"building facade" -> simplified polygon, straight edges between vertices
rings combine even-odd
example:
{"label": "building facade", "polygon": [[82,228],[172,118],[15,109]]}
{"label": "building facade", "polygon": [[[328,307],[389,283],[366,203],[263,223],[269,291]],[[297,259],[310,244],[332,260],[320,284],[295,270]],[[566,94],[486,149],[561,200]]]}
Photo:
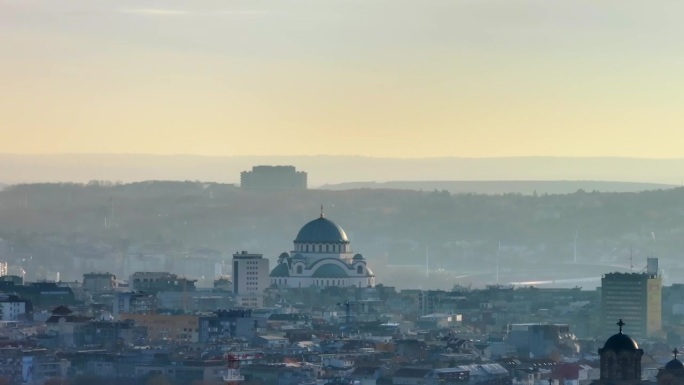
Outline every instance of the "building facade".
{"label": "building facade", "polygon": [[263,258],[263,254],[252,254],[245,251],[234,254],[232,262],[233,270],[232,282],[233,286],[233,292],[237,305],[242,307],[251,308],[263,307],[263,301],[264,291],[269,285],[269,259]]}
{"label": "building facade", "polygon": [[295,166],[254,166],[251,171],[245,171],[241,172],[241,188],[246,190],[271,191],[304,190],[307,189],[307,173],[302,171],[296,171]]}
{"label": "building facade", "polygon": [[159,292],[170,291],[182,292],[195,291],[195,280],[188,279],[184,277],[178,277],[177,275],[166,272],[137,272],[130,276],[129,287],[134,291],[141,291],[146,293],[155,294]]}
{"label": "building facade", "polygon": [[638,338],[650,337],[661,331],[662,325],[662,316],[661,312],[662,302],[662,278],[654,271],[642,273],[610,273],[605,275],[601,281],[602,330],[604,335],[609,335],[614,328],[614,319],[623,319],[626,325],[625,332]]}
{"label": "building facade", "polygon": [[31,312],[31,303],[15,295],[2,295],[0,298],[0,319],[3,321],[15,321],[27,318],[27,312]]}
{"label": "building facade", "polygon": [[354,254],[351,248],[350,242],[344,230],[329,219],[325,218],[321,209],[320,217],[307,223],[301,228],[294,241],[294,247],[291,253],[282,253],[275,268],[270,272],[271,284],[276,286],[293,288],[314,286],[327,287],[331,286],[346,287],[375,287],[375,275],[367,265],[366,259],[360,254]]}
{"label": "building facade", "polygon": [[150,294],[129,292],[127,293],[117,293],[112,306],[114,319],[119,320],[121,314],[151,314],[155,313],[158,307],[158,302],[157,297]]}
{"label": "building facade", "polygon": [[89,291],[94,292],[108,292],[113,290],[117,287],[116,276],[111,273],[88,273],[83,275],[83,288]]}

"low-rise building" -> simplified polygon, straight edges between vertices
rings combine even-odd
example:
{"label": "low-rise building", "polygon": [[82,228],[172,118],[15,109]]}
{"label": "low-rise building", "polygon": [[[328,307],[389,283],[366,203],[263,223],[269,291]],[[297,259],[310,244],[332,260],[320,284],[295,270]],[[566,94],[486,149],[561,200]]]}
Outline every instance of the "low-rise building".
{"label": "low-rise building", "polygon": [[195,284],[196,280],[193,280],[182,277],[166,272],[137,272],[130,276],[129,284],[130,290],[144,292],[150,294],[156,294],[159,292],[169,291],[184,292],[195,291]]}
{"label": "low-rise building", "polygon": [[119,321],[121,314],[152,314],[158,309],[158,302],[157,297],[150,294],[129,292],[127,293],[117,293],[112,305],[114,319]]}
{"label": "low-rise building", "polygon": [[15,295],[0,295],[0,320],[5,321],[15,321],[27,318],[27,313],[30,313],[32,309],[32,304],[27,300],[21,298]]}
{"label": "low-rise building", "polygon": [[199,341],[199,316],[194,315],[140,314],[120,314],[120,320],[130,320],[134,322],[136,326],[140,326],[147,329],[147,338],[151,341],[169,341],[194,343]]}
{"label": "low-rise building", "polygon": [[89,273],[83,274],[83,289],[93,292],[106,292],[114,290],[117,286],[117,280],[115,275],[111,273],[98,273],[93,272]]}

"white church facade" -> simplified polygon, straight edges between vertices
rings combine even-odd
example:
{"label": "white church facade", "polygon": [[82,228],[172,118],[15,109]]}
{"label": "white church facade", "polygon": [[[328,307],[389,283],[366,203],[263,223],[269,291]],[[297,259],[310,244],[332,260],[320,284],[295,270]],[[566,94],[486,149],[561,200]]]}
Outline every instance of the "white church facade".
{"label": "white church facade", "polygon": [[322,212],[320,217],[304,225],[300,230],[294,242],[294,250],[290,253],[281,253],[277,264],[270,274],[271,284],[280,287],[307,287],[311,286],[370,287],[375,287],[375,276],[368,266],[364,257],[360,254],[353,254],[349,240],[343,229],[325,217]]}

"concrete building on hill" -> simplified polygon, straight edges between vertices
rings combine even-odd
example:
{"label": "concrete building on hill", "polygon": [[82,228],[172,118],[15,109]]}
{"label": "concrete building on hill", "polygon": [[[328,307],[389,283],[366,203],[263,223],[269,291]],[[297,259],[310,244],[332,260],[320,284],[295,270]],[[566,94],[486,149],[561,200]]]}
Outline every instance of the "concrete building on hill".
{"label": "concrete building on hill", "polygon": [[263,166],[254,166],[251,171],[245,171],[241,172],[241,188],[246,190],[267,191],[307,190],[307,173],[302,171],[297,171],[294,166]]}

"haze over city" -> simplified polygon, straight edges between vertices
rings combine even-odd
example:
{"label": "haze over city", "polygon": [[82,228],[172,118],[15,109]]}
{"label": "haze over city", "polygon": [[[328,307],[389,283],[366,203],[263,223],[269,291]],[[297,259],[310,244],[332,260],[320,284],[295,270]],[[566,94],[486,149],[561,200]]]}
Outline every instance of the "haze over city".
{"label": "haze over city", "polygon": [[92,153],[234,155],[359,155],[376,157],[609,156],[657,158],[682,158],[681,75],[683,26],[677,16],[684,11],[683,2],[593,1],[546,2],[535,0],[505,1],[433,0],[428,3],[411,0],[332,0],[168,1],[0,0],[0,83],[0,152],[25,154]]}

